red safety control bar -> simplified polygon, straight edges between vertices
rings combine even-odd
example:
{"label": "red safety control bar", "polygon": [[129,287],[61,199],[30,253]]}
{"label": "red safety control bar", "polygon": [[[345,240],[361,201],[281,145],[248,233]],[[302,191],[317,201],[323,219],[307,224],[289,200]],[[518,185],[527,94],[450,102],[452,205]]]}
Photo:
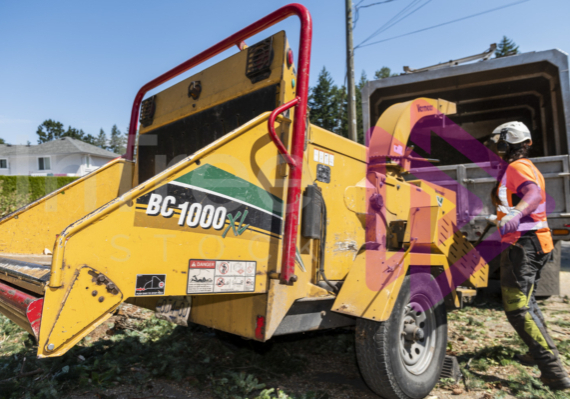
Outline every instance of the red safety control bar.
{"label": "red safety control bar", "polygon": [[278,146],[280,153],[285,154],[290,165],[285,226],[283,241],[283,260],[281,276],[281,280],[288,283],[296,281],[295,270],[295,257],[300,208],[302,165],[306,127],[306,117],[309,83],[310,60],[312,36],[312,20],[309,11],[302,5],[294,3],[285,6],[268,15],[158,77],[145,85],[138,91],[133,104],[129,129],[127,151],[124,157],[129,160],[133,160],[136,134],[141,103],[145,94],[155,88],[235,45],[241,48],[244,40],[293,15],[299,16],[301,25],[299,51],[297,96],[298,101],[290,106],[296,105],[294,117],[292,141],[292,150],[290,155],[283,151],[284,147],[280,148],[272,135],[272,139]]}

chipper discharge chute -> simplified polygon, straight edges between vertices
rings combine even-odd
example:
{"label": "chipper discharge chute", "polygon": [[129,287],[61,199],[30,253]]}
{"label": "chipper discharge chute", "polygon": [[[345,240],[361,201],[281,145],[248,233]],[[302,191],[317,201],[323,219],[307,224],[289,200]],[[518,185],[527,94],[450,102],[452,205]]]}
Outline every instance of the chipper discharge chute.
{"label": "chipper discharge chute", "polygon": [[[282,334],[356,325],[358,357],[365,380],[378,394],[404,398],[424,397],[438,381],[445,355],[446,331],[444,300],[451,307],[459,304],[460,286],[475,289],[486,284],[486,263],[456,229],[455,193],[424,181],[403,181],[412,157],[406,138],[418,120],[454,112],[454,105],[442,100],[422,99],[394,105],[379,120],[370,137],[370,149],[308,123],[306,114],[311,40],[311,16],[303,6],[292,4],[280,9],[143,86],[136,97],[131,120],[127,160],[133,158],[140,107],[140,128],[132,188],[60,230],[57,236],[45,236],[55,242],[52,260],[7,260],[0,276],[0,311],[38,337],[38,357],[61,356],[107,318],[125,301],[155,311],[157,316],[182,325],[192,322],[262,342]],[[244,40],[292,14],[302,21],[297,67],[283,31],[248,47]],[[142,101],[146,92],[236,44],[240,52]],[[13,234],[15,242],[40,233],[31,224]]]}

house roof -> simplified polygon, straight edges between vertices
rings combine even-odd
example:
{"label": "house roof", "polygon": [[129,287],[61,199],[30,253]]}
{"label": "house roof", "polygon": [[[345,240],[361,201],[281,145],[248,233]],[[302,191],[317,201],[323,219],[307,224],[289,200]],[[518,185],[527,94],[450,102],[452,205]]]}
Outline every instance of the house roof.
{"label": "house roof", "polygon": [[62,137],[64,138],[54,140],[37,145],[12,145],[0,144],[0,156],[21,155],[49,155],[72,154],[87,154],[99,156],[105,158],[115,158],[120,155],[112,152],[70,137]]}

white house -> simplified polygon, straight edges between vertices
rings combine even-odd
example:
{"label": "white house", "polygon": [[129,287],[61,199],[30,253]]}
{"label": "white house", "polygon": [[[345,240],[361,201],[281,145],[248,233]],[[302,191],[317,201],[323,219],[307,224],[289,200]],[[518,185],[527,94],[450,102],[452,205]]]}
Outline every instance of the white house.
{"label": "white house", "polygon": [[119,155],[73,138],[66,137],[37,145],[20,145],[0,144],[0,175],[21,175],[44,176],[82,176],[102,166]]}

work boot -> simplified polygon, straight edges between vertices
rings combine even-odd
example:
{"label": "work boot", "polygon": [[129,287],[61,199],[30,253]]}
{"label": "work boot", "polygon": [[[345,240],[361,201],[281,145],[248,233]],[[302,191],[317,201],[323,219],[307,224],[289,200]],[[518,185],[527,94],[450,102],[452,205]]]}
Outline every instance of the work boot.
{"label": "work boot", "polygon": [[565,377],[560,379],[549,379],[542,377],[540,377],[541,382],[552,390],[555,391],[569,390],[570,388],[570,379],[569,377]]}
{"label": "work boot", "polygon": [[524,354],[515,354],[514,356],[515,360],[516,360],[523,365],[531,367],[537,365],[537,363],[529,352],[528,352]]}

